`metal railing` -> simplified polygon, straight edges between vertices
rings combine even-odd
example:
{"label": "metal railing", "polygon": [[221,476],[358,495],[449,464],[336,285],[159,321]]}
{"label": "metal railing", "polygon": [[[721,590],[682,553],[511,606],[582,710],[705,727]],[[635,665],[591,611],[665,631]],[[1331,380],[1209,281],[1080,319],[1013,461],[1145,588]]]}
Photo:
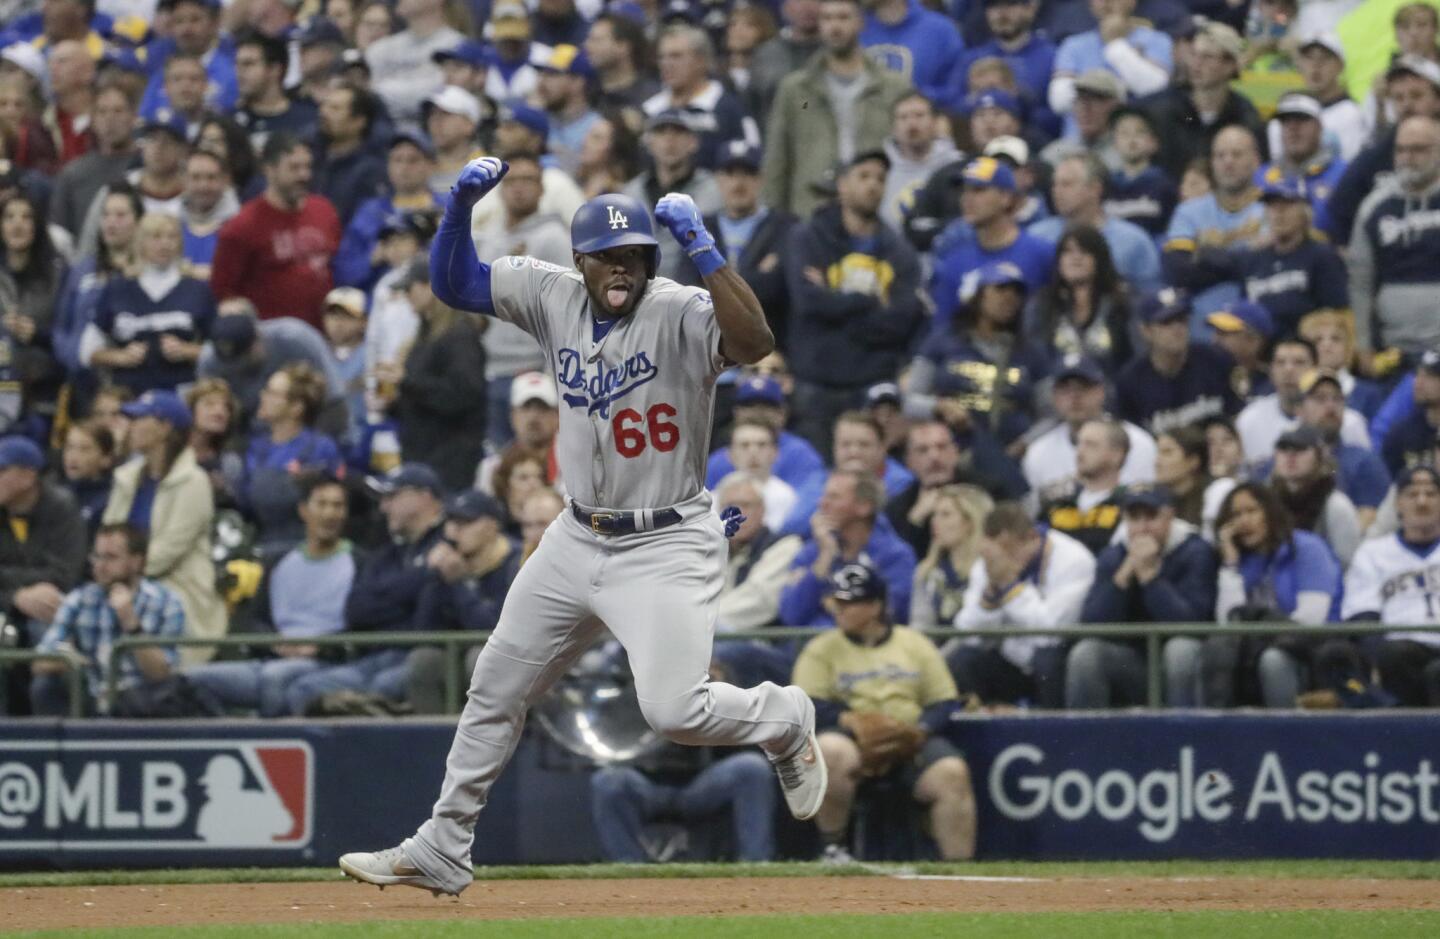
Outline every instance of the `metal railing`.
{"label": "metal railing", "polygon": [[64,668],[69,716],[75,718],[83,717],[88,692],[85,686],[85,670],[88,664],[84,658],[75,653],[67,651],[43,652],[30,649],[0,648],[0,669],[15,664],[32,663],[38,661],[59,662]]}
{"label": "metal railing", "polygon": [[[1094,637],[1144,642],[1147,676],[1147,707],[1159,709],[1163,706],[1163,646],[1166,639],[1178,636],[1258,636],[1304,635],[1319,638],[1357,637],[1398,632],[1440,632],[1440,624],[1401,626],[1371,622],[1350,622],[1308,627],[1293,623],[1140,623],[1084,624],[1038,628],[995,627],[979,629],[933,628],[918,630],[940,644],[952,638],[1001,639],[1023,637],[1050,637],[1076,639]],[[199,646],[220,648],[269,647],[301,643],[324,648],[351,648],[440,646],[444,654],[444,700],[447,713],[458,713],[467,683],[461,668],[464,650],[487,641],[490,631],[438,631],[353,633],[300,639],[273,634],[248,634],[214,638],[127,636],[117,639],[107,668],[106,687],[107,704],[113,705],[119,686],[121,654],[133,648]],[[766,627],[760,629],[717,634],[716,641],[782,641],[807,638],[829,631],[831,627]],[[0,662],[8,650],[0,650]]]}

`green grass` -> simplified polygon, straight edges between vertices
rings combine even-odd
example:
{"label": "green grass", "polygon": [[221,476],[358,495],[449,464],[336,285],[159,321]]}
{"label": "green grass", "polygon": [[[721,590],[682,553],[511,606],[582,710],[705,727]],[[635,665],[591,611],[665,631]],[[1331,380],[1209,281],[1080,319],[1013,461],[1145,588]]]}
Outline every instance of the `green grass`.
{"label": "green grass", "polygon": [[735,939],[752,937],[809,935],[837,939],[1006,939],[1031,936],[1052,939],[1157,939],[1223,936],[1230,939],[1319,939],[1362,935],[1367,939],[1440,935],[1440,912],[1297,912],[946,914],[787,916],[741,916],[718,919],[686,918],[564,919],[516,921],[415,921],[378,923],[118,929],[19,933],[26,937],[96,937],[100,939],[264,939],[293,936],[302,939],[398,939],[419,936],[435,939],[469,937],[508,939],[585,935],[586,939],[644,939],[681,936],[687,939]]}
{"label": "green grass", "polygon": [[[824,866],[814,863],[627,865],[612,864],[492,867],[476,868],[476,878],[482,880],[545,880],[626,878],[791,877],[883,875],[903,869],[925,874],[1050,877],[1055,878],[1132,876],[1175,877],[1368,878],[1425,880],[1440,879],[1440,861],[1274,860],[1254,861],[1186,861],[1150,862],[1032,862],[926,863],[902,865]],[[342,878],[336,867],[266,868],[41,872],[0,874],[0,887],[299,882],[335,881]]]}

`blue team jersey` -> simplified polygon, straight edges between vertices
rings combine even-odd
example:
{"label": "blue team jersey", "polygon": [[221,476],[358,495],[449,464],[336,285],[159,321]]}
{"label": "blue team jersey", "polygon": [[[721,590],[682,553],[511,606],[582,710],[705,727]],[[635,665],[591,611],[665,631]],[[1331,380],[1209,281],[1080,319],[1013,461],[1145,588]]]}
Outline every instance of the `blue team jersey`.
{"label": "blue team jersey", "polygon": [[1244,251],[1239,253],[1239,264],[1243,277],[1245,296],[1270,310],[1275,323],[1276,336],[1294,335],[1302,317],[1318,309],[1347,309],[1349,305],[1347,268],[1335,249],[1327,244],[1308,239],[1293,251],[1282,255],[1272,247],[1256,251]]}
{"label": "blue team jersey", "polygon": [[860,40],[868,55],[883,67],[904,77],[932,102],[941,104],[954,85],[954,73],[962,58],[964,44],[956,23],[948,17],[925,8],[916,0],[910,0],[907,14],[901,22],[891,25],[881,23],[872,14],[867,16]]}
{"label": "blue team jersey", "polygon": [[[1212,192],[1202,196],[1182,202],[1175,212],[1165,237],[1164,251],[1191,252],[1203,247],[1243,249],[1263,232],[1265,223],[1264,207],[1258,196],[1235,211],[1225,209]],[[1241,284],[1237,281],[1222,281],[1198,292],[1194,295],[1192,324],[1199,336],[1208,334],[1205,317],[1242,296]]]}
{"label": "blue team jersey", "polygon": [[954,222],[937,238],[934,252],[936,261],[930,289],[935,308],[932,332],[939,334],[948,332],[953,317],[964,299],[973,294],[979,269],[992,262],[1009,262],[1015,264],[1023,274],[1028,289],[1031,294],[1049,282],[1054,262],[1054,245],[1022,231],[1011,245],[995,251],[986,250],[979,243],[966,222]]}
{"label": "blue team jersey", "polygon": [[1107,216],[1124,219],[1138,225],[1157,241],[1162,237],[1178,201],[1178,188],[1174,180],[1159,166],[1150,166],[1132,177],[1121,171],[1115,171],[1110,175],[1104,207]]}

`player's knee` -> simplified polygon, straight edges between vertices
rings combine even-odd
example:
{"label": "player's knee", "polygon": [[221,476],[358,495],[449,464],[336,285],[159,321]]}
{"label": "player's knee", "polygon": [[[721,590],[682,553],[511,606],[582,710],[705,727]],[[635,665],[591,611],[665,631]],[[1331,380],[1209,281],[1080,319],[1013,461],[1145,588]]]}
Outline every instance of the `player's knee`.
{"label": "player's knee", "polygon": [[682,744],[699,745],[706,743],[701,730],[705,715],[703,691],[697,690],[693,693],[659,702],[642,700],[640,704],[642,713],[650,727],[669,741]]}

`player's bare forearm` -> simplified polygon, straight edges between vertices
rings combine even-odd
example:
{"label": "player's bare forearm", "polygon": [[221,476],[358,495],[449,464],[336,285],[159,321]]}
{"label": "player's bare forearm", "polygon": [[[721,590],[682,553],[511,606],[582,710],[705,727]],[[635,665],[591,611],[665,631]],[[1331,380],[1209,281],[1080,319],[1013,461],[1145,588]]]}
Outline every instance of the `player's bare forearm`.
{"label": "player's bare forearm", "polygon": [[771,353],[775,347],[775,340],[766,320],[762,306],[751,288],[731,265],[727,265],[702,278],[712,298],[716,318],[722,335],[721,350],[727,359],[743,364],[753,364]]}

